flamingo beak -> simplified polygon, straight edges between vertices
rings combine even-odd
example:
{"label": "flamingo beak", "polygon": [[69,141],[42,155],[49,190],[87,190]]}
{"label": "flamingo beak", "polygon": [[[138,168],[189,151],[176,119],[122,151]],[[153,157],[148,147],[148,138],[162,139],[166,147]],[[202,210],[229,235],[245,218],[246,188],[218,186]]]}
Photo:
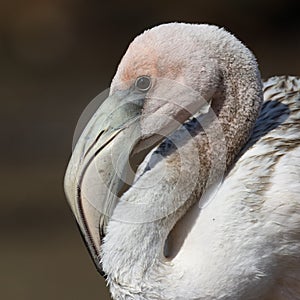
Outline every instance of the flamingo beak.
{"label": "flamingo beak", "polygon": [[139,121],[143,105],[144,97],[140,94],[129,90],[124,91],[119,91],[108,97],[98,109],[86,126],[77,143],[70,159],[65,176],[64,183],[65,192],[70,206],[77,222],[84,240],[98,271],[101,273],[100,251],[101,241],[105,233],[105,228],[108,219],[111,215],[118,200],[118,195],[126,182],[127,172],[131,170],[129,166],[129,156],[134,146],[141,137]]}

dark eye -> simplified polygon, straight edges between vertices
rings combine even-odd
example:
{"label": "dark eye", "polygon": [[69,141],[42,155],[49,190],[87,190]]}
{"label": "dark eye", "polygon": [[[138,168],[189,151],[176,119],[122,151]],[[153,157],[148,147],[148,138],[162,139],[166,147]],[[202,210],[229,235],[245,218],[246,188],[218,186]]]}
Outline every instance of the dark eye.
{"label": "dark eye", "polygon": [[151,78],[148,76],[140,76],[142,77],[138,77],[135,82],[135,86],[139,91],[143,91],[144,92],[149,90],[151,86]]}

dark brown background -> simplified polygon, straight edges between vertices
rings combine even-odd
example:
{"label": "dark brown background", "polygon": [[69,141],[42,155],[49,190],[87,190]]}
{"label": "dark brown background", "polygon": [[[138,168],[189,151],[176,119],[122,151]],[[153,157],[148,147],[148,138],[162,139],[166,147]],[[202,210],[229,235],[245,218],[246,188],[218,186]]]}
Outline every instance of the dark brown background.
{"label": "dark brown background", "polygon": [[177,21],[214,23],[223,26],[235,34],[251,48],[256,55],[264,78],[276,74],[300,74],[300,20],[295,2],[270,0],[270,1],[239,0],[221,1],[212,0],[202,1],[130,1],[116,2],[56,0],[1,1],[0,14],[0,64],[1,128],[0,168],[1,192],[0,228],[1,235],[0,299],[44,299],[109,299],[102,279],[98,276],[84,247],[64,197],[62,186],[64,171],[70,154],[73,130],[80,113],[92,98],[108,86],[120,59],[130,41],[145,29],[164,22]]}

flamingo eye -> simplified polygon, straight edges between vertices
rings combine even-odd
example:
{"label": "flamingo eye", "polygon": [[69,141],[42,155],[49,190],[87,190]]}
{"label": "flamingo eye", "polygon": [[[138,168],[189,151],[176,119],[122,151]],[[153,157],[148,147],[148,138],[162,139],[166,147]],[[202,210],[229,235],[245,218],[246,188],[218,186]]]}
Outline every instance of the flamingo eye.
{"label": "flamingo eye", "polygon": [[151,78],[148,76],[140,76],[142,77],[138,77],[135,82],[135,86],[138,90],[143,92],[148,91],[151,87]]}

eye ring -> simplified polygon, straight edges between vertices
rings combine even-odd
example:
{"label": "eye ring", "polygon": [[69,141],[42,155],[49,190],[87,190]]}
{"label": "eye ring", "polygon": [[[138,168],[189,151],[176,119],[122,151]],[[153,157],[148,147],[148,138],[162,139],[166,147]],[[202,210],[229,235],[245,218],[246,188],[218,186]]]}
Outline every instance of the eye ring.
{"label": "eye ring", "polygon": [[144,92],[148,91],[151,87],[152,84],[150,76],[144,75],[145,76],[141,76],[136,79],[135,84],[136,89],[142,92]]}

